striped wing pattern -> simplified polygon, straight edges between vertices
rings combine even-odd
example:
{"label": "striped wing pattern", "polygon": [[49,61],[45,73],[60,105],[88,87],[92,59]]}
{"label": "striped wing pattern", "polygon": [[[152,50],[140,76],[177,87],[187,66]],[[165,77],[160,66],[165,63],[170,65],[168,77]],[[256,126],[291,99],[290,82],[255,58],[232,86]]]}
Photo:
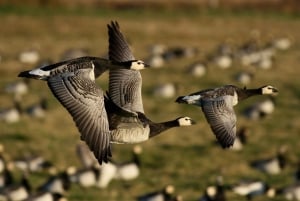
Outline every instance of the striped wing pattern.
{"label": "striped wing pattern", "polygon": [[[139,71],[130,70],[126,69],[120,69],[116,70],[110,70],[109,75],[109,91],[110,97],[114,103],[123,108],[127,110],[144,113],[141,91],[142,83],[142,79],[141,75]],[[109,43],[109,59],[118,62],[122,62],[135,59],[126,40],[124,36],[120,31],[119,26],[117,22],[112,22],[111,25],[108,25]]]}
{"label": "striped wing pattern", "polygon": [[79,70],[74,73],[65,73],[49,78],[47,83],[53,94],[68,111],[71,115],[77,127],[81,134],[81,139],[85,141],[100,163],[108,161],[108,157],[111,156],[110,145],[110,134],[106,111],[104,108],[104,100],[103,91],[98,87],[96,85],[94,81],[87,79],[89,71],[85,70]]}
{"label": "striped wing pattern", "polygon": [[210,99],[202,100],[202,110],[204,113],[207,120],[210,125],[211,128],[217,139],[223,148],[226,148],[232,146],[234,142],[236,134],[236,116],[233,108],[230,103],[230,102],[232,98],[231,96],[223,96],[221,99],[213,100]]}

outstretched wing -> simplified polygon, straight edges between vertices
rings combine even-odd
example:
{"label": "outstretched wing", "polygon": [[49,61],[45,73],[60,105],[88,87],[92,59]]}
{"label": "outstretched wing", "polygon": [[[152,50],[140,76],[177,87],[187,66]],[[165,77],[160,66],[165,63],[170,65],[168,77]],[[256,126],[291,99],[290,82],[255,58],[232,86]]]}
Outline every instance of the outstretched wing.
{"label": "outstretched wing", "polygon": [[83,69],[73,72],[67,72],[49,78],[47,82],[50,89],[55,96],[71,115],[81,135],[81,139],[85,141],[96,157],[101,165],[102,161],[107,162],[109,157],[111,156],[110,145],[110,134],[107,116],[104,105],[104,100],[103,91],[97,86],[93,80],[89,79],[90,71],[94,69]]}
{"label": "outstretched wing", "polygon": [[[113,102],[124,109],[136,112],[140,112],[144,113],[142,98],[141,90],[142,86],[142,79],[141,75],[139,71],[130,70],[126,69],[118,69],[116,70],[110,70],[109,75],[109,95]],[[119,26],[117,22],[112,22],[108,26],[109,42],[109,59],[113,61],[122,62],[131,60],[135,59],[126,40],[124,36],[121,32]]]}
{"label": "outstretched wing", "polygon": [[236,135],[236,116],[233,108],[230,103],[232,97],[230,96],[224,96],[221,98],[216,100],[208,99],[202,100],[202,110],[204,113],[207,120],[210,125],[211,128],[217,139],[223,148],[226,148],[232,146],[234,142]]}

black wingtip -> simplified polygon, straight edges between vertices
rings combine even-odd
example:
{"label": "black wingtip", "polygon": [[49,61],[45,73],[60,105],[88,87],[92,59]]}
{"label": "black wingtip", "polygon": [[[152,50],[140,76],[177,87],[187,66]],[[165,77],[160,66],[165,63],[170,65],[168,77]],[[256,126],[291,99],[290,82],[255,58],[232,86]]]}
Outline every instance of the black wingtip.
{"label": "black wingtip", "polygon": [[185,103],[187,102],[183,100],[184,96],[180,96],[174,101],[177,103]]}

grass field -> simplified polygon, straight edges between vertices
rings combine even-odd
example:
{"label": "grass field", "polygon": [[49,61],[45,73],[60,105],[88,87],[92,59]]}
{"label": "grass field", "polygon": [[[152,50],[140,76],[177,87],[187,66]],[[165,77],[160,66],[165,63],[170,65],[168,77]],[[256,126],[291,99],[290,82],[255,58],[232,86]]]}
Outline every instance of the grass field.
{"label": "grass field", "polygon": [[[17,74],[21,71],[35,66],[21,64],[17,59],[20,52],[34,47],[39,50],[43,59],[50,59],[55,62],[60,60],[61,54],[67,49],[77,47],[88,48],[92,56],[105,56],[108,47],[107,24],[112,20],[117,20],[133,47],[136,58],[145,58],[148,54],[147,47],[155,42],[171,46],[193,46],[199,48],[200,52],[196,58],[174,60],[159,69],[148,69],[142,72],[143,80],[143,99],[146,114],[154,121],[158,122],[182,116],[189,116],[196,120],[198,124],[194,126],[169,130],[162,135],[142,144],[143,148],[141,176],[132,182],[113,181],[106,190],[92,189],[82,189],[74,185],[66,196],[70,200],[133,200],[138,195],[158,189],[168,184],[174,184],[176,193],[182,195],[184,200],[197,200],[203,192],[204,187],[214,182],[217,175],[223,174],[225,183],[234,183],[243,178],[256,178],[268,181],[272,186],[280,187],[292,182],[292,176],[300,156],[299,144],[300,124],[300,81],[299,77],[300,47],[300,17],[255,12],[246,14],[224,13],[203,13],[178,11],[158,13],[157,11],[97,11],[92,14],[77,12],[52,11],[32,10],[32,12],[10,12],[6,11],[1,14],[0,51],[2,59],[0,65],[0,86],[2,90],[6,84],[18,79]],[[214,144],[215,137],[210,130],[200,109],[192,106],[174,104],[175,99],[160,99],[152,96],[151,90],[157,83],[176,82],[180,84],[179,95],[187,94],[202,89],[229,84],[239,84],[232,78],[235,73],[246,68],[235,62],[232,68],[225,70],[209,68],[207,75],[202,78],[194,78],[185,73],[185,67],[212,50],[221,42],[228,41],[235,45],[239,45],[250,38],[254,29],[260,32],[260,42],[263,43],[277,37],[286,36],[292,39],[293,45],[289,50],[280,52],[276,55],[274,67],[270,70],[258,70],[252,83],[247,87],[252,88],[268,84],[275,86],[279,91],[275,113],[263,120],[254,122],[243,118],[239,111],[262,97],[252,98],[235,107],[238,118],[238,126],[247,125],[250,129],[249,143],[240,153],[224,150]],[[80,165],[75,153],[75,145],[79,140],[79,134],[70,116],[53,96],[45,83],[33,80],[30,84],[31,92],[24,97],[23,104],[25,106],[37,101],[40,96],[46,96],[50,102],[50,108],[45,120],[34,120],[24,115],[19,123],[13,124],[0,123],[0,142],[5,146],[6,154],[15,159],[23,153],[30,152],[38,153],[50,160],[61,170],[71,165]],[[269,176],[252,169],[248,165],[249,161],[274,155],[281,145],[287,145],[289,164],[280,175]],[[113,149],[113,158],[117,161],[125,161],[130,159],[131,145],[115,145]],[[12,97],[3,92],[0,95],[0,107],[12,106]],[[40,174],[30,177],[32,184],[37,187],[45,178]],[[104,90],[107,86],[107,73],[97,80]],[[235,201],[246,199],[228,192],[228,200]],[[266,200],[267,198],[263,196],[254,200]],[[272,200],[282,200],[281,196]]]}

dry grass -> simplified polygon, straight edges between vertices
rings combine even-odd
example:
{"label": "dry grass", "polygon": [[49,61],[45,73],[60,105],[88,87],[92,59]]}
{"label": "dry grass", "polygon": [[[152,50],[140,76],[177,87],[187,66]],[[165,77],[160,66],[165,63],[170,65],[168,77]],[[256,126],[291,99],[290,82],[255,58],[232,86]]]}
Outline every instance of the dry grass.
{"label": "dry grass", "polygon": [[[20,51],[35,47],[40,50],[42,58],[58,61],[64,50],[74,47],[88,48],[92,55],[103,56],[107,50],[107,33],[106,24],[113,20],[118,20],[124,33],[126,33],[134,48],[136,58],[144,58],[147,54],[146,48],[153,43],[160,43],[172,46],[194,46],[199,48],[203,54],[207,53],[219,43],[228,40],[237,45],[248,39],[252,30],[259,30],[261,34],[261,42],[267,41],[274,37],[287,36],[293,39],[292,49],[277,55],[274,69],[267,71],[258,71],[254,82],[249,87],[256,87],[266,84],[274,85],[280,89],[276,111],[271,117],[259,122],[249,122],[240,115],[239,111],[259,98],[249,99],[235,108],[238,114],[238,125],[246,124],[252,129],[248,147],[240,153],[225,151],[212,144],[214,138],[200,110],[189,106],[175,104],[173,100],[159,100],[148,93],[155,84],[173,81],[180,83],[181,87],[180,94],[185,94],[209,87],[213,87],[230,83],[237,84],[232,78],[233,74],[243,68],[237,64],[230,70],[223,70],[210,69],[206,77],[199,79],[190,77],[184,73],[186,64],[192,63],[194,59],[177,60],[167,65],[162,69],[152,69],[143,71],[143,97],[146,114],[152,119],[158,122],[184,115],[197,119],[198,125],[188,128],[181,128],[169,130],[162,135],[142,144],[144,149],[142,173],[139,179],[125,184],[115,181],[105,190],[93,189],[84,190],[74,186],[68,195],[69,200],[134,200],[135,196],[161,187],[167,184],[174,184],[179,194],[186,200],[196,200],[202,193],[204,186],[214,181],[216,175],[223,173],[226,182],[234,182],[244,177],[263,178],[277,187],[291,182],[291,174],[296,166],[291,165],[278,176],[268,177],[249,168],[246,163],[253,159],[273,155],[279,146],[286,144],[289,148],[289,157],[294,165],[300,154],[298,147],[300,125],[299,111],[300,85],[299,74],[300,20],[260,15],[254,16],[218,16],[171,14],[175,16],[159,15],[148,11],[144,16],[142,12],[137,16],[113,12],[97,16],[64,15],[36,16],[20,16],[12,14],[1,15],[0,50],[3,60],[0,64],[0,87],[17,79],[18,72],[34,67],[18,63],[17,56]],[[24,105],[34,102],[42,94],[50,99],[50,108],[47,118],[40,122],[24,116],[19,123],[11,125],[0,123],[1,129],[0,141],[4,144],[8,154],[13,158],[27,151],[38,152],[54,162],[61,169],[78,163],[75,153],[75,145],[80,138],[71,118],[51,94],[45,83],[38,81],[31,81],[32,92],[24,98]],[[130,156],[131,145],[113,146],[113,155],[116,160],[126,161]],[[0,101],[2,108],[11,105],[11,97],[1,92]],[[105,88],[107,80],[106,74],[97,81]],[[230,200],[242,200],[237,195],[228,194]],[[36,186],[42,181],[38,176],[33,181]],[[265,200],[264,196],[256,200]]]}

